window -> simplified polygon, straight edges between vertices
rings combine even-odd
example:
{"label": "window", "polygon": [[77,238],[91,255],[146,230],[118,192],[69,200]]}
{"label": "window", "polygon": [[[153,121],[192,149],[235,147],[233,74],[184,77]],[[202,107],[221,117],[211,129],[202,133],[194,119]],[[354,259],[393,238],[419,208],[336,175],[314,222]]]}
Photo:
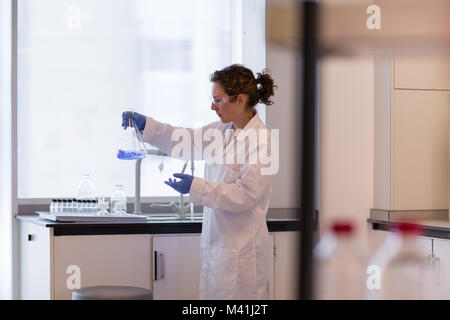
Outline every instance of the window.
{"label": "window", "polygon": [[[18,198],[74,197],[82,173],[89,173],[99,195],[110,196],[116,183],[123,184],[127,196],[134,196],[134,163],[116,159],[116,152],[121,132],[121,112],[132,106],[136,111],[177,126],[196,127],[218,120],[210,108],[209,98],[211,89],[209,74],[232,63],[242,63],[242,14],[243,0],[163,0],[57,0],[18,0]],[[145,197],[178,196],[176,192],[162,182],[174,173],[181,171],[184,163],[180,160],[150,156],[142,162],[141,196]],[[203,176],[204,164],[196,161],[195,175]],[[264,12],[265,1],[252,1],[263,8],[256,13]],[[264,28],[259,28],[261,35],[258,39],[264,39]],[[265,61],[265,54],[261,52],[261,58],[251,60]],[[160,171],[162,161],[165,169]],[[264,21],[264,15],[259,20]]]}

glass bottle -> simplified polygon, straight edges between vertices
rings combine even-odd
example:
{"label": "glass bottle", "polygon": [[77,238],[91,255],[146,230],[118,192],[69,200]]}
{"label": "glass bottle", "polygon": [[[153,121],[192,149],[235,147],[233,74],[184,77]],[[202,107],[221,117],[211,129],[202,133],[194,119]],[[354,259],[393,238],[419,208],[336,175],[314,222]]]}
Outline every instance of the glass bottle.
{"label": "glass bottle", "polygon": [[95,199],[95,189],[93,184],[90,179],[90,175],[88,174],[82,174],[82,179],[77,189],[77,198],[81,200]]}
{"label": "glass bottle", "polygon": [[354,228],[352,222],[343,221],[333,223],[330,231],[326,233],[315,247],[313,252],[315,273],[314,290],[315,299],[325,299],[323,300],[336,299],[344,300],[351,299],[363,299],[365,292],[365,256],[362,249],[358,245],[358,241],[355,241]]}

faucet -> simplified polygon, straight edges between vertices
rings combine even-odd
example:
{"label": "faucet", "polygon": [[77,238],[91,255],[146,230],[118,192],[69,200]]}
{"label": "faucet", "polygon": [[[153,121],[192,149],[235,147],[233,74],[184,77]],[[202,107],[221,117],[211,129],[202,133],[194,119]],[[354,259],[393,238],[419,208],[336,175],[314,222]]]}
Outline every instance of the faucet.
{"label": "faucet", "polygon": [[[184,219],[187,212],[189,212],[191,209],[192,204],[189,201],[186,205],[185,203],[184,196],[181,192],[180,195],[180,200],[178,205],[173,202],[170,203],[170,205],[174,211],[178,214],[180,218]],[[191,161],[191,172],[193,176],[194,174],[194,169],[195,171],[194,165],[194,161]],[[184,173],[186,169],[187,165],[189,161],[186,161],[181,172],[182,173]]]}
{"label": "faucet", "polygon": [[[185,218],[186,213],[190,211],[193,212],[192,203],[188,202],[186,205],[185,202],[184,196],[181,192],[180,195],[180,199],[178,204],[177,205],[174,201],[168,204],[152,204],[151,207],[165,207],[169,206],[170,207],[174,210],[174,212],[178,214],[178,218],[183,219]],[[191,171],[192,175],[194,174],[194,170],[195,170],[193,161],[191,161]],[[186,161],[181,172],[182,173],[184,173],[186,169],[187,165],[189,161]]]}
{"label": "faucet", "polygon": [[[143,159],[137,159],[135,169],[135,195],[134,210],[134,214],[142,214],[141,205],[140,192],[141,182],[140,184],[141,172],[141,164]],[[166,207],[170,206],[179,216],[179,218],[185,218],[186,213],[190,211],[192,205],[189,201],[186,205],[185,202],[184,195],[180,193],[180,197],[179,204],[172,202],[169,204],[152,204],[151,207]],[[147,154],[157,155],[162,156],[168,156],[160,150],[147,150]],[[191,161],[191,172],[194,176],[194,161]],[[189,161],[186,161],[184,165],[181,173],[185,172],[187,165]]]}
{"label": "faucet", "polygon": [[[134,214],[142,214],[141,205],[141,199],[140,195],[141,181],[140,182],[141,174],[141,164],[143,159],[138,159],[136,160],[135,171],[135,189],[134,210]],[[168,155],[159,150],[151,149],[153,150],[146,150],[148,155],[153,155],[166,156]]]}

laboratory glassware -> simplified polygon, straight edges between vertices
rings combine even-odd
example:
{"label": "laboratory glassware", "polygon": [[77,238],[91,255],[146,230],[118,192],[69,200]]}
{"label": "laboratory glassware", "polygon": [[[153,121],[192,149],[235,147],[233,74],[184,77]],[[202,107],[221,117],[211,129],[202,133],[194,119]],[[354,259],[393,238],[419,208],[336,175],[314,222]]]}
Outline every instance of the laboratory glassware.
{"label": "laboratory glassware", "polygon": [[119,159],[126,160],[144,159],[147,155],[147,151],[141,134],[136,127],[134,120],[130,117],[128,127],[123,130],[120,140],[117,156]]}
{"label": "laboratory glassware", "polygon": [[[113,193],[112,194],[110,201],[111,203],[110,208],[111,214],[121,213],[119,211],[127,210],[126,209],[126,202],[127,200],[125,195],[123,191],[123,185],[119,184],[117,184]],[[119,203],[122,210],[118,208]]]}
{"label": "laboratory glassware", "polygon": [[104,197],[100,197],[98,200],[98,208],[101,210],[97,211],[97,215],[101,216],[110,215],[110,214],[107,209],[109,208],[109,202],[106,201]]}
{"label": "laboratory glassware", "polygon": [[82,179],[77,189],[77,198],[83,200],[91,200],[95,198],[95,189],[93,184],[90,179],[90,175],[88,174],[82,174]]}

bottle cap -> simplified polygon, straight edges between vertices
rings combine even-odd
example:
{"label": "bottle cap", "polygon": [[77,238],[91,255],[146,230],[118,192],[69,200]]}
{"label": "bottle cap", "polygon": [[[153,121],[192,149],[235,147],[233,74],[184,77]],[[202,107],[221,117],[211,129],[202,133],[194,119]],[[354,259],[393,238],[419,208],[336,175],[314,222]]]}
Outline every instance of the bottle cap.
{"label": "bottle cap", "polygon": [[341,234],[349,234],[353,233],[354,229],[353,224],[349,222],[341,221],[340,222],[336,222],[332,224],[332,229],[334,233]]}
{"label": "bottle cap", "polygon": [[418,235],[423,233],[423,227],[417,224],[406,222],[398,222],[400,223],[396,223],[392,228],[392,231],[400,233],[403,235]]}

